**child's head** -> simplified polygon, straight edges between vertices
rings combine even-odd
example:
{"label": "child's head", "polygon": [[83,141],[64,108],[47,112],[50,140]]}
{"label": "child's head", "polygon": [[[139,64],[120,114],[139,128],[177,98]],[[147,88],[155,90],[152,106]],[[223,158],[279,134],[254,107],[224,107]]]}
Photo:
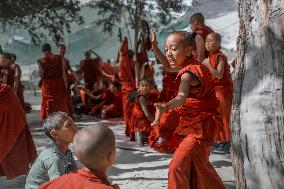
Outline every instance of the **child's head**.
{"label": "child's head", "polygon": [[213,33],[208,34],[206,38],[205,45],[207,51],[212,53],[220,49],[221,47],[221,35],[218,33],[211,32]]}
{"label": "child's head", "polygon": [[50,44],[46,43],[42,45],[42,52],[47,55],[47,54],[51,53],[51,48]]}
{"label": "child's head", "polygon": [[66,46],[63,44],[59,44],[58,46],[58,50],[60,55],[64,56],[66,52]]}
{"label": "child's head", "polygon": [[204,25],[205,19],[202,13],[200,12],[198,12],[194,14],[190,17],[190,26],[192,31],[195,31],[196,30],[198,26],[203,25]]}
{"label": "child's head", "polygon": [[139,92],[143,95],[145,95],[149,94],[150,90],[150,84],[148,80],[146,79],[142,79],[141,81],[140,79],[139,86],[139,90],[138,88]]}
{"label": "child's head", "polygon": [[166,56],[172,68],[179,68],[192,56],[193,42],[192,36],[190,33],[183,31],[175,31],[168,36],[166,40],[165,51]]}
{"label": "child's head", "polygon": [[97,171],[106,171],[108,167],[112,165],[114,161],[116,152],[115,145],[115,137],[113,131],[106,126],[100,123],[96,123],[96,125],[84,128],[78,131],[78,132],[75,136],[74,141],[74,145],[75,153],[80,162],[81,162],[89,169]]}
{"label": "child's head", "polygon": [[45,132],[47,136],[56,142],[64,143],[67,144],[72,142],[75,135],[77,131],[77,128],[74,122],[70,116],[68,116],[68,114],[64,112],[53,112],[44,120],[43,127]]}
{"label": "child's head", "polygon": [[128,51],[128,59],[131,60],[134,58],[134,51],[130,49]]}
{"label": "child's head", "polygon": [[107,89],[109,86],[109,84],[107,80],[102,80],[100,83],[100,88],[103,89]]}
{"label": "child's head", "polygon": [[110,88],[111,92],[116,92],[120,90],[120,84],[118,80],[116,80],[111,84]]}
{"label": "child's head", "polygon": [[11,65],[12,63],[12,58],[11,54],[7,53],[2,53],[4,54],[0,54],[0,66],[5,67],[7,67]]}

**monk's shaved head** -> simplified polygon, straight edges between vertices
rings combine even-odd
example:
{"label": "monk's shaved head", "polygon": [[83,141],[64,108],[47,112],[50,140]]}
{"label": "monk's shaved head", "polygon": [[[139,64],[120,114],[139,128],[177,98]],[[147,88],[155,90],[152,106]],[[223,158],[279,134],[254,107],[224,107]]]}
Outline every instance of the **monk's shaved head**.
{"label": "monk's shaved head", "polygon": [[213,32],[209,34],[208,34],[207,38],[209,35],[209,37],[213,38],[221,44],[222,39],[220,34],[218,33]]}
{"label": "monk's shaved head", "polygon": [[184,46],[184,47],[193,46],[194,42],[193,41],[192,35],[188,32],[184,31],[174,31],[176,32],[172,32],[168,37],[168,38],[174,36],[178,36],[178,41],[175,42],[180,43]]}
{"label": "monk's shaved head", "polygon": [[190,22],[197,22],[197,24],[204,24],[205,20],[205,19],[202,13],[200,12],[196,12],[198,13],[194,13],[190,18]]}
{"label": "monk's shaved head", "polygon": [[107,126],[100,123],[96,123],[96,124],[97,125],[84,128],[78,131],[74,138],[74,143],[75,153],[77,157],[87,168],[96,170],[99,165],[105,160],[114,149],[115,147],[115,137],[113,131],[107,127]]}

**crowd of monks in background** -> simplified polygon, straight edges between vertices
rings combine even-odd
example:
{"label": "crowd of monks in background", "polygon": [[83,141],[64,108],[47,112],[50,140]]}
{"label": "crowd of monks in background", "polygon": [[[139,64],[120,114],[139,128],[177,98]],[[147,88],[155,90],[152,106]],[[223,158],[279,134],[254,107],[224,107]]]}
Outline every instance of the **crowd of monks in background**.
{"label": "crowd of monks in background", "polygon": [[[147,51],[151,50],[150,30],[146,25],[146,32],[142,32],[140,44],[141,48],[134,50],[128,49],[128,40],[124,37],[119,50],[118,63],[113,65],[102,60],[99,56],[92,58],[92,51],[85,52],[85,58],[76,67],[76,71],[71,68],[69,60],[65,57],[66,49],[65,44],[58,44],[58,53],[53,53],[50,45],[45,43],[42,47],[43,56],[38,60],[39,72],[41,79],[39,85],[42,91],[42,99],[40,116],[43,121],[50,113],[58,111],[66,112],[75,119],[80,115],[85,114],[99,117],[103,119],[117,117],[123,117],[125,124],[125,134],[132,141],[136,141],[140,146],[149,145],[157,151],[165,153],[173,153],[178,147],[182,139],[174,135],[182,130],[180,120],[182,110],[178,108],[167,111],[160,118],[158,123],[153,124],[156,110],[155,102],[167,103],[177,95],[180,84],[179,73],[163,70],[162,91],[158,90],[155,81],[154,62],[159,63],[165,61],[154,52],[156,56],[156,61],[150,61],[147,55]],[[202,13],[196,13],[191,17],[190,22],[194,42],[193,49],[193,55],[202,67],[206,69],[210,75],[209,81],[214,83],[215,95],[219,101],[218,110],[214,116],[214,120],[218,126],[218,133],[215,138],[214,151],[222,153],[229,153],[230,145],[230,119],[233,90],[233,83],[230,73],[230,66],[225,55],[221,52],[221,36],[213,31],[210,27],[205,25],[205,21]],[[3,53],[1,56],[0,75],[1,90],[7,90],[7,85],[13,89],[17,96],[22,108],[14,108],[21,112],[22,110],[29,111],[31,106],[23,100],[23,88],[20,80],[21,72],[19,65],[15,64],[16,56],[9,53]],[[15,126],[13,130],[13,137],[26,137],[29,144],[27,163],[34,159],[35,155],[34,145],[29,132],[23,132],[22,128],[27,128],[26,123],[21,123],[17,134]],[[9,172],[5,167],[5,156],[13,149],[15,143],[7,144],[5,154],[1,149],[0,158],[0,174],[9,176]],[[6,103],[14,101],[0,96],[0,112],[13,107]],[[197,110],[195,118],[190,120],[192,123],[202,119]],[[214,106],[214,104],[203,104],[207,107]],[[0,138],[4,132],[1,125]],[[200,110],[205,107],[194,107]],[[151,37],[155,37],[154,30]],[[28,169],[24,169],[19,172],[24,172]],[[194,101],[191,106],[195,106]],[[4,107],[5,102],[8,107]],[[33,146],[31,151],[29,146]]]}

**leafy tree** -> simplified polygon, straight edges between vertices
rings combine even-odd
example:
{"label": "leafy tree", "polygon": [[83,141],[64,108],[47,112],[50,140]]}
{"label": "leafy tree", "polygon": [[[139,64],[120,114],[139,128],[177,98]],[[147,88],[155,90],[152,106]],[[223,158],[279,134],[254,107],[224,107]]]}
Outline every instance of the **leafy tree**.
{"label": "leafy tree", "polygon": [[80,7],[80,0],[14,0],[6,0],[4,1],[0,1],[0,23],[5,29],[7,26],[11,26],[22,27],[28,31],[32,38],[33,42],[39,42],[42,36],[50,35],[55,42],[59,42],[64,34],[65,31],[70,32],[70,23],[75,22],[73,23],[83,24],[83,18],[79,15]]}
{"label": "leafy tree", "polygon": [[185,6],[183,3],[183,0],[105,0],[94,3],[94,7],[99,10],[97,14],[101,16],[97,23],[99,26],[103,26],[103,31],[112,34],[114,29],[123,21],[133,29],[134,29],[135,39],[134,41],[137,42],[138,34],[141,20],[145,20],[149,22],[153,27],[169,24],[175,16],[173,13],[178,13],[182,11]]}

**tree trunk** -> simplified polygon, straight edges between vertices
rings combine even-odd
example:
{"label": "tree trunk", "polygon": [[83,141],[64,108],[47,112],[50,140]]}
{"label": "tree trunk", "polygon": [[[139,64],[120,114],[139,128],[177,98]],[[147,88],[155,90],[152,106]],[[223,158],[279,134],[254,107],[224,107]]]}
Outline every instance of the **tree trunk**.
{"label": "tree trunk", "polygon": [[280,189],[284,188],[284,106],[283,108],[284,97],[284,0],[239,0],[240,34],[238,39],[237,76],[234,86],[234,94],[231,125],[232,129],[232,156],[237,188],[240,189]]}

